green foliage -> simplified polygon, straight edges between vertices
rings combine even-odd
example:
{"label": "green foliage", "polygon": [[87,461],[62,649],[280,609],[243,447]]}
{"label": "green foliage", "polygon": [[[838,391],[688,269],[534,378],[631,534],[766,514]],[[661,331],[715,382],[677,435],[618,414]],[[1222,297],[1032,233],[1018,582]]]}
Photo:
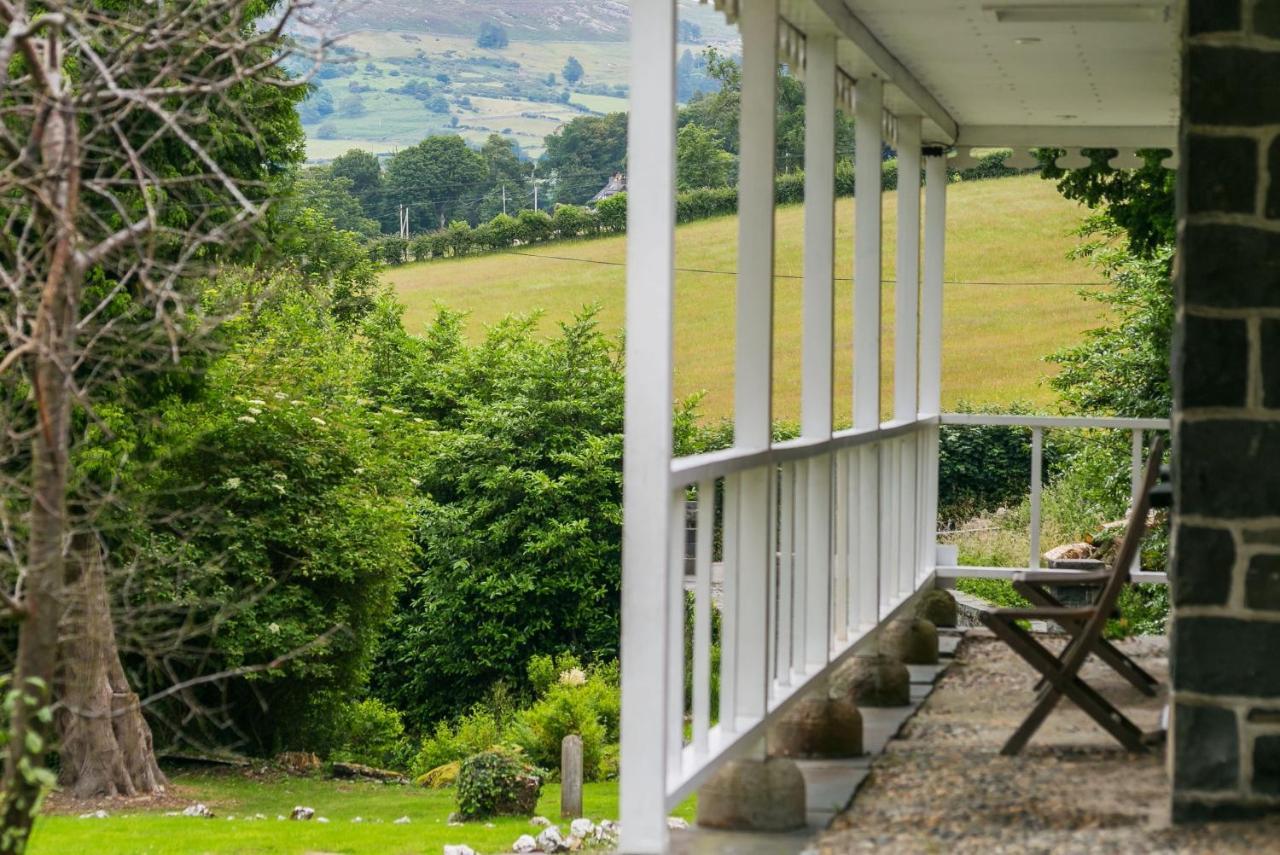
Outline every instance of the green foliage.
{"label": "green foliage", "polygon": [[375,299],[386,288],[380,281],[378,260],[370,253],[386,249],[384,244],[365,245],[357,233],[337,228],[331,219],[316,209],[305,206],[293,216],[277,237],[277,248],[286,262],[300,275],[302,282],[327,297],[331,314],[343,325],[354,324],[372,308]]}
{"label": "green foliage", "polygon": [[696,124],[687,124],[679,130],[676,143],[677,153],[676,182],[679,190],[684,191],[695,189],[724,187],[728,181],[732,156],[723,149],[723,140],[716,131],[704,128]]}
{"label": "green foliage", "polygon": [[576,734],[582,739],[584,779],[590,781],[602,779],[608,772],[602,767],[605,747],[619,738],[620,705],[619,674],[616,661],[583,671],[571,654],[563,654],[554,658],[545,655],[532,658],[528,666],[530,681],[538,695],[538,701],[517,715],[511,727],[511,740],[522,748],[534,762],[550,770],[559,770],[562,739],[569,734]]}
{"label": "green foliage", "polygon": [[349,761],[386,769],[404,769],[409,745],[400,713],[379,700],[371,698],[348,706],[341,718],[342,745],[334,754],[334,759]]}
{"label": "green foliage", "polygon": [[559,203],[581,204],[591,199],[615,172],[625,172],[627,148],[627,116],[624,112],[601,116],[584,116],[575,118],[545,138],[546,150],[539,162],[540,169],[552,170],[556,176],[555,199]]}
{"label": "green foliage", "polygon": [[[721,631],[722,617],[720,608],[710,608],[710,687],[709,696],[710,716],[713,721],[717,719],[719,713],[721,642]],[[684,693],[686,714],[692,714],[693,696],[694,614],[694,597],[691,591],[685,595],[684,624]]]}
{"label": "green foliage", "polygon": [[501,49],[507,47],[509,43],[508,35],[504,28],[491,22],[483,22],[480,27],[476,42],[478,47],[486,49]]}
{"label": "green foliage", "polygon": [[480,819],[492,816],[529,816],[536,806],[542,783],[542,773],[518,752],[502,748],[494,748],[468,758],[462,762],[457,780],[456,797],[460,815],[466,819]]}
{"label": "green foliage", "polygon": [[625,232],[627,220],[627,195],[624,191],[602,200],[596,204],[595,208],[599,228],[604,232],[618,233]]}
{"label": "green foliage", "polygon": [[[1027,428],[1013,427],[948,425],[940,429],[939,462],[939,515],[942,520],[958,521],[998,506],[1013,504],[1027,494],[1030,482],[1031,434]],[[1045,443],[1043,458],[1046,475],[1056,471],[1060,454],[1054,440]],[[983,413],[1031,414],[1034,410],[1025,404],[1014,404],[1008,407],[982,406]],[[967,413],[977,412],[971,405],[962,402],[956,406],[956,412]],[[1057,434],[1050,434],[1051,439],[1056,439]]]}
{"label": "green foliage", "polygon": [[1110,286],[1081,292],[1085,298],[1108,307],[1108,324],[1089,331],[1082,343],[1058,351],[1049,358],[1062,369],[1050,382],[1070,409],[1076,412],[1134,417],[1168,417],[1172,404],[1170,356],[1174,313],[1174,298],[1171,277],[1173,244],[1154,247],[1146,258],[1116,248],[1112,243],[1104,241],[1086,244],[1081,253],[1100,269]]}
{"label": "green foliage", "polygon": [[1116,170],[1106,162],[1117,153],[1115,149],[1083,149],[1081,153],[1090,158],[1092,164],[1087,168],[1067,170],[1056,166],[1054,160],[1063,153],[1061,149],[1042,149],[1039,153],[1043,178],[1057,180],[1059,191],[1067,198],[1080,201],[1091,208],[1100,209],[1126,234],[1130,252],[1142,259],[1151,258],[1176,241],[1175,193],[1177,172],[1161,165],[1165,150],[1139,150],[1137,154],[1144,159],[1144,167],[1132,170]]}
{"label": "green foliage", "polygon": [[462,716],[453,724],[443,721],[437,722],[433,732],[422,739],[419,749],[411,765],[413,773],[419,776],[444,765],[459,761],[498,745],[502,742],[502,728],[496,714],[478,705],[469,713]]}
{"label": "green foliage", "polygon": [[[341,743],[342,710],[367,679],[379,634],[414,555],[410,501],[412,487],[401,460],[421,453],[420,430],[408,418],[371,406],[360,397],[360,382],[368,362],[363,348],[328,311],[328,302],[295,280],[285,279],[267,302],[223,326],[223,352],[210,362],[197,393],[160,399],[144,414],[122,407],[103,407],[98,414],[111,437],[98,440],[93,457],[79,461],[83,472],[109,468],[130,500],[119,505],[133,515],[110,521],[117,561],[152,567],[145,596],[159,618],[171,607],[197,625],[211,620],[217,628],[200,657],[153,663],[139,650],[129,660],[139,671],[142,692],[206,673],[263,668],[224,685],[195,686],[187,695],[209,709],[225,709],[230,721],[211,735],[220,742],[238,738],[240,748],[268,753],[289,748],[326,752]],[[159,722],[183,718],[161,714]]]}
{"label": "green foliage", "polygon": [[459,315],[443,309],[422,338],[405,334],[395,311],[387,305],[364,327],[373,366],[368,394],[432,423],[432,450],[413,463],[422,501],[417,516],[421,556],[390,622],[376,682],[378,695],[404,711],[409,721],[421,727],[471,706],[497,680],[524,686],[527,661],[536,654],[570,651],[586,663],[616,658],[618,641],[621,492],[622,365],[618,344],[601,335],[590,312],[562,326],[559,336],[548,341],[534,334],[535,319],[510,319],[493,327],[479,345],[465,342]]}
{"label": "green foliage", "polygon": [[333,167],[312,167],[302,171],[295,182],[294,190],[299,206],[317,211],[331,222],[335,229],[357,233],[364,236],[376,235],[380,229],[377,221],[367,216],[363,206],[353,191],[352,179],[334,174]]}
{"label": "green foliage", "polygon": [[[430,136],[416,145],[401,150],[391,157],[386,168],[385,181],[387,202],[397,205],[406,204],[411,206],[411,226],[430,228],[443,221],[466,215],[466,202],[461,192],[483,182],[488,174],[488,166],[480,153],[470,148],[462,138],[454,135]],[[388,211],[383,218],[385,226],[389,214],[394,217],[395,211]]]}
{"label": "green foliage", "polygon": [[575,84],[583,77],[583,68],[577,57],[569,56],[562,69],[561,76],[569,84]]}

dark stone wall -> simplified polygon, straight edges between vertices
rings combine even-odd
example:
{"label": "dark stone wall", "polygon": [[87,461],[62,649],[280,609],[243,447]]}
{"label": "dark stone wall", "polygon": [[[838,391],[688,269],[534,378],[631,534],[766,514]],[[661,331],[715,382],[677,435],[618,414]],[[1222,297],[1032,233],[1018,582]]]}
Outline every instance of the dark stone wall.
{"label": "dark stone wall", "polygon": [[1171,629],[1173,807],[1176,820],[1243,817],[1280,809],[1280,0],[1188,0],[1183,58],[1179,249],[1176,277],[1178,315],[1174,349],[1174,431],[1175,529],[1171,569],[1174,616]]}

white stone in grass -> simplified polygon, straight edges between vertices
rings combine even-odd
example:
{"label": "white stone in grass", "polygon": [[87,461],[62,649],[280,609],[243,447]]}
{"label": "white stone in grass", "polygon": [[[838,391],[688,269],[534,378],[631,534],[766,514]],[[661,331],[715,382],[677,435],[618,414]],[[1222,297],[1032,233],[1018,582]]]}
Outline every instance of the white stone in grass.
{"label": "white stone in grass", "polygon": [[314,819],[315,813],[313,808],[302,806],[295,806],[290,815],[290,819],[304,821]]}
{"label": "white stone in grass", "polygon": [[394,824],[401,825],[405,824],[409,824],[411,821],[408,816],[402,816],[394,820]]}
{"label": "white stone in grass", "polygon": [[198,803],[189,806],[182,811],[182,815],[190,817],[213,818],[214,814],[212,810],[202,803]]}
{"label": "white stone in grass", "polygon": [[540,850],[544,853],[556,853],[566,851],[568,848],[557,826],[552,825],[542,830],[539,834],[536,841]]}
{"label": "white stone in grass", "polygon": [[109,818],[109,814],[105,810],[99,809],[94,811],[85,813],[80,815],[79,818],[84,819],[104,819]]}
{"label": "white stone in grass", "polygon": [[518,853],[531,853],[537,851],[539,845],[532,836],[526,834],[518,837],[512,847],[512,851]]}
{"label": "white stone in grass", "polygon": [[321,816],[319,817],[318,817],[316,821],[320,823],[328,823],[329,819],[325,817]]}
{"label": "white stone in grass", "polygon": [[684,830],[689,828],[688,822],[683,819],[676,817],[668,817],[667,821],[667,825],[670,830]]}
{"label": "white stone in grass", "polygon": [[356,823],[361,823],[363,822],[363,818],[359,816],[355,816],[351,821],[351,822]]}
{"label": "white stone in grass", "polygon": [[539,816],[535,816],[530,819],[530,824],[535,826],[544,828],[550,826],[551,824],[550,820],[545,817]]}
{"label": "white stone in grass", "polygon": [[595,825],[590,819],[584,818],[579,818],[572,821],[570,825],[570,832],[572,836],[585,839],[591,835],[595,830]]}
{"label": "white stone in grass", "polygon": [[443,848],[443,855],[476,855],[475,851],[470,847],[464,844],[453,845],[447,844]]}

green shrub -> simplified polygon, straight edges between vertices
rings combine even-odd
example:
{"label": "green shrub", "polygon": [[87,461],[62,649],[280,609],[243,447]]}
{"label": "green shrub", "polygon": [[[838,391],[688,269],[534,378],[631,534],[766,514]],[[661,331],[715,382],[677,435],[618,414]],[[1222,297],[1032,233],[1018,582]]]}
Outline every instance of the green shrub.
{"label": "green shrub", "polygon": [[[710,611],[711,622],[710,673],[710,715],[713,721],[718,718],[720,689],[721,631],[721,610],[713,607]],[[693,648],[694,626],[694,595],[690,592],[685,596],[684,663],[684,680],[685,712],[692,715],[693,693]]]}
{"label": "green shrub", "polygon": [[501,728],[496,716],[490,711],[477,707],[471,713],[461,716],[453,726],[443,721],[437,723],[433,734],[424,738],[411,766],[414,775],[420,775],[451,762],[457,762],[501,743]]}
{"label": "green shrub", "polygon": [[343,732],[345,736],[342,746],[335,754],[335,759],[364,764],[380,768],[399,769],[404,767],[408,745],[400,713],[379,700],[371,698],[352,705],[347,709],[342,719]]}
{"label": "green shrub", "polygon": [[495,816],[529,816],[534,812],[541,791],[542,773],[518,752],[503,748],[496,748],[476,754],[462,761],[456,781],[456,799],[460,814],[465,819],[480,819]]}
{"label": "green shrub", "polygon": [[556,206],[555,210],[552,216],[552,227],[561,240],[569,240],[583,235],[590,230],[592,214],[585,209],[574,205],[561,204]]}
{"label": "green shrub", "polygon": [[597,707],[598,695],[587,690],[585,685],[569,685],[558,682],[533,706],[518,715],[512,727],[512,739],[535,762],[549,770],[559,770],[562,739],[571,734],[577,734],[582,739],[584,779],[590,781],[599,780],[601,752],[606,740],[607,732],[599,717]]}
{"label": "green shrub", "polygon": [[623,192],[602,200],[596,204],[596,212],[601,228],[608,231],[618,233],[625,232],[627,220],[627,194]]}
{"label": "green shrub", "polygon": [[519,239],[526,244],[540,243],[549,239],[552,235],[552,224],[551,217],[543,211],[527,209],[519,212],[517,219],[519,226]]}

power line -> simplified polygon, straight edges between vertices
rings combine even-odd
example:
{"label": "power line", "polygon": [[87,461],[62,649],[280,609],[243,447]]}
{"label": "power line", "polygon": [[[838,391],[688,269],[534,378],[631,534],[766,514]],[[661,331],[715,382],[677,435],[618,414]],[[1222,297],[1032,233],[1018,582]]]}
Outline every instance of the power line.
{"label": "power line", "polygon": [[[1014,282],[945,280],[943,284],[954,285],[997,286],[1013,285],[1028,286],[1053,286],[1104,287],[1111,283],[1101,282],[1072,282],[1052,281],[1030,282]],[[617,267],[626,267],[625,262],[531,253],[512,250],[501,254],[514,255],[532,258]],[[701,274],[734,277],[738,275],[737,271],[731,271],[702,268],[676,267],[674,272]],[[775,273],[772,278],[783,279],[803,280],[803,275]],[[833,281],[842,282],[853,282],[853,277],[833,277]],[[895,278],[882,278],[882,283],[897,283]]]}

